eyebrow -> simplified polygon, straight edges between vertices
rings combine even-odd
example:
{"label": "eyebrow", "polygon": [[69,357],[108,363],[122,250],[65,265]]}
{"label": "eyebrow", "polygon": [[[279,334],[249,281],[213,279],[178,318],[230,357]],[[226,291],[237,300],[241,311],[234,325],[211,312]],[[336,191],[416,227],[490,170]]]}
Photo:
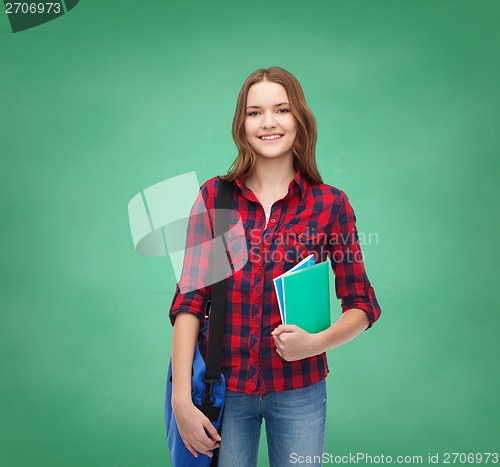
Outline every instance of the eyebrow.
{"label": "eyebrow", "polygon": [[[272,107],[279,107],[285,105],[289,105],[289,103],[287,102],[281,102],[283,103],[276,104]],[[254,105],[252,106],[247,106],[246,109],[255,108],[259,109],[262,107]]]}

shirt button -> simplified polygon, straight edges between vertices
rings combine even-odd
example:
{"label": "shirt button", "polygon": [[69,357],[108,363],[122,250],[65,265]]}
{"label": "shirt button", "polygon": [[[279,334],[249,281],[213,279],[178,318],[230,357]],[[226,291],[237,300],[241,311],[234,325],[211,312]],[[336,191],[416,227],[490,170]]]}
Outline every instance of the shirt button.
{"label": "shirt button", "polygon": [[260,304],[260,300],[258,297],[255,301],[255,303]]}
{"label": "shirt button", "polygon": [[276,219],[275,221],[275,218],[271,218],[270,221],[271,223],[275,223]]}
{"label": "shirt button", "polygon": [[262,274],[262,270],[260,268],[257,272],[257,274],[260,274],[258,275]]}

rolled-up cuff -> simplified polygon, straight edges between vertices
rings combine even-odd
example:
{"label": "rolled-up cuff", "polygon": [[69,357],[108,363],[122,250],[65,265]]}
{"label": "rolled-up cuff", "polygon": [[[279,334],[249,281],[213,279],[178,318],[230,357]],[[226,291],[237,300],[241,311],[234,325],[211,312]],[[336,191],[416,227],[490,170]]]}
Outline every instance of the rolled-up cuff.
{"label": "rolled-up cuff", "polygon": [[182,294],[177,286],[169,313],[170,323],[174,326],[176,315],[181,312],[186,312],[194,315],[198,317],[200,321],[200,325],[203,327],[205,323],[205,318],[206,308],[208,301],[208,297],[206,293],[202,293],[198,290]]}
{"label": "rolled-up cuff", "polygon": [[342,313],[348,310],[353,308],[360,309],[365,312],[367,316],[369,321],[369,325],[365,330],[371,328],[374,323],[379,319],[381,312],[380,306],[378,304],[373,287],[369,287],[367,296],[353,296],[345,298],[342,302]]}

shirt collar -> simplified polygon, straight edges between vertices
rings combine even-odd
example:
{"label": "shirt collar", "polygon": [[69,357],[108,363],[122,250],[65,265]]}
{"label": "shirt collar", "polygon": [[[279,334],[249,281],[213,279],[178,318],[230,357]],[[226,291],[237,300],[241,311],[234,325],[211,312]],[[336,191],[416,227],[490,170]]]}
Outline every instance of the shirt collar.
{"label": "shirt collar", "polygon": [[[295,177],[291,182],[289,188],[293,189],[294,185],[298,186],[300,190],[301,198],[305,198],[308,187],[308,183],[306,178],[303,174],[298,165],[294,162],[294,167],[296,171]],[[245,187],[244,182],[245,175],[243,174],[235,179],[237,186],[239,186],[240,190],[243,190],[243,187]]]}

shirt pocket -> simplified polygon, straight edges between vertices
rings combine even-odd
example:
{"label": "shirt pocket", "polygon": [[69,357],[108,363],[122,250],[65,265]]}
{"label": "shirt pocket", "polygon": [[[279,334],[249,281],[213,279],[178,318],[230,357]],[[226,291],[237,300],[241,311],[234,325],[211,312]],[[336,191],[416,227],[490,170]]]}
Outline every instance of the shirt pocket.
{"label": "shirt pocket", "polygon": [[247,236],[248,227],[239,221],[237,224],[231,225],[229,230],[225,234],[225,238],[229,259],[234,274],[242,270],[249,258],[249,254],[247,244]]}
{"label": "shirt pocket", "polygon": [[304,224],[286,224],[285,232],[288,242],[288,260],[296,264],[311,254],[314,254],[315,262],[318,263],[324,261],[329,256],[327,245],[327,235],[321,232],[317,232],[316,229]]}
{"label": "shirt pocket", "polygon": [[308,225],[298,224],[287,224],[285,227],[283,244],[285,252],[284,251],[285,261],[296,264],[308,256],[312,251],[314,247],[314,240]]}

